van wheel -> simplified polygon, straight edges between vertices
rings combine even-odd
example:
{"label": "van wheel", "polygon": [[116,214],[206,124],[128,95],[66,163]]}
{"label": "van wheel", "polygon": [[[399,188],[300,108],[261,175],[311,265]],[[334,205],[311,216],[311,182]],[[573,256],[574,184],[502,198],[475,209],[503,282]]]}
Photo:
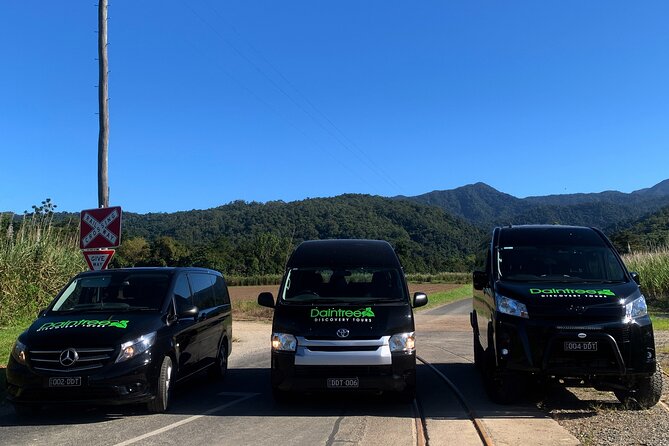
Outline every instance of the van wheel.
{"label": "van wheel", "polygon": [[416,391],[415,386],[408,386],[403,390],[395,393],[395,399],[400,403],[404,403],[408,404],[414,401],[416,395]]}
{"label": "van wheel", "polygon": [[272,396],[275,402],[281,404],[291,402],[293,399],[294,395],[290,392],[279,389],[278,387],[272,386]]}
{"label": "van wheel", "polygon": [[620,402],[629,408],[647,409],[656,405],[660,399],[662,394],[662,373],[660,365],[658,364],[654,373],[649,377],[639,378],[633,388],[629,390],[615,390],[614,393]]}
{"label": "van wheel", "polygon": [[489,398],[494,402],[500,404],[510,404],[516,402],[518,398],[520,389],[518,375],[500,371],[495,363],[495,359],[491,349],[486,350],[483,374],[484,385]]}
{"label": "van wheel", "polygon": [[223,380],[227,374],[228,366],[228,358],[227,339],[224,338],[221,342],[216,360],[214,364],[210,367],[208,371],[211,378]]}
{"label": "van wheel", "polygon": [[484,357],[485,353],[477,336],[475,331],[473,337],[474,362],[475,366],[479,371],[483,371],[484,367]]}
{"label": "van wheel", "polygon": [[171,392],[171,384],[173,367],[172,366],[172,359],[167,355],[163,360],[161,365],[156,388],[156,394],[154,399],[147,404],[148,411],[151,413],[161,413],[166,411],[168,406]]}

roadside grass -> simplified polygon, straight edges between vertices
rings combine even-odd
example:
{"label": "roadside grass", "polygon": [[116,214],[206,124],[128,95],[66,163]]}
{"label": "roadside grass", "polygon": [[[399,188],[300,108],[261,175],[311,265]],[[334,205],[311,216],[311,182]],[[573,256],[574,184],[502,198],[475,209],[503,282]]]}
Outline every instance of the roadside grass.
{"label": "roadside grass", "polygon": [[426,306],[416,309],[416,311],[421,311],[445,304],[454,302],[472,297],[473,291],[471,283],[454,289],[442,292],[432,293],[428,295],[428,303]]}
{"label": "roadside grass", "polygon": [[[669,313],[663,311],[663,312],[650,311],[650,315],[653,325],[653,329],[658,331],[665,330],[663,331],[669,330]],[[669,353],[669,351],[666,352]]]}
{"label": "roadside grass", "polygon": [[14,342],[20,333],[24,331],[29,326],[29,322],[22,321],[7,327],[0,327],[0,405],[4,403],[6,395],[6,366],[8,362],[10,353]]}

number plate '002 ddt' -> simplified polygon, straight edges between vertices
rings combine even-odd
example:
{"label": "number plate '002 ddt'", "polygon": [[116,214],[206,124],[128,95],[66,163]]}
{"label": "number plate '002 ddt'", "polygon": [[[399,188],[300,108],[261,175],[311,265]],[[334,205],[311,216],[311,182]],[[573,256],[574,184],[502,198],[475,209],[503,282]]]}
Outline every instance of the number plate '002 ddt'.
{"label": "number plate '002 ddt'", "polygon": [[598,350],[598,342],[594,341],[564,341],[564,351],[569,352],[576,352],[580,351],[589,352],[593,352]]}
{"label": "number plate '002 ddt'", "polygon": [[48,383],[48,387],[74,387],[81,386],[81,377],[50,377]]}
{"label": "number plate '002 ddt'", "polygon": [[327,378],[327,388],[359,388],[359,380],[356,376],[355,378]]}

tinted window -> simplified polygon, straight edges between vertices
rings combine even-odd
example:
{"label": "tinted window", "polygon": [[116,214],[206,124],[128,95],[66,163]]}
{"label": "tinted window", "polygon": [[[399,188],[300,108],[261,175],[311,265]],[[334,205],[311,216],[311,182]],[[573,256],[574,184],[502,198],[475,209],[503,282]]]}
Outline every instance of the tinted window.
{"label": "tinted window", "polygon": [[230,304],[230,300],[228,291],[227,287],[223,278],[219,276],[215,276],[215,283],[214,287],[215,297],[217,304]]}
{"label": "tinted window", "polygon": [[511,228],[502,230],[497,255],[497,266],[500,277],[504,279],[522,281],[599,282],[617,282],[625,280],[624,270],[611,250],[597,233],[591,230],[582,228]]}
{"label": "tinted window", "polygon": [[321,299],[331,301],[398,300],[407,299],[403,284],[401,271],[395,268],[379,267],[363,267],[335,268],[325,267],[323,268],[293,268],[288,271],[282,294],[283,299],[289,301],[308,301]]}
{"label": "tinted window", "polygon": [[64,311],[91,310],[160,310],[164,302],[171,278],[171,274],[149,271],[105,271],[98,274],[84,276],[75,279],[60,295],[52,308],[54,312]]}
{"label": "tinted window", "polygon": [[214,290],[215,277],[212,275],[204,273],[189,273],[189,275],[193,292],[193,299],[196,306],[200,309],[204,309],[217,306]]}
{"label": "tinted window", "polygon": [[190,287],[186,275],[182,273],[177,279],[174,290],[174,297],[177,313],[180,313],[188,308],[192,307],[193,303]]}

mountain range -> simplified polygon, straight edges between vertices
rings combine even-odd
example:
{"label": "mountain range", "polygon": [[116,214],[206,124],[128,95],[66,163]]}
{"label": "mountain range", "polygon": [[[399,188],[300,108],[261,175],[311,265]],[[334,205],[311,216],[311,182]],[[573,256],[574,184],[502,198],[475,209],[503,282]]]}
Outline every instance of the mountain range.
{"label": "mountain range", "polygon": [[669,178],[651,187],[628,193],[616,191],[539,196],[533,196],[521,199],[499,191],[484,183],[476,183],[449,190],[441,190],[410,197],[397,196],[392,199],[401,199],[438,207],[451,214],[462,218],[480,227],[491,227],[496,225],[537,223],[582,225],[599,227],[608,232],[614,232],[645,215],[669,205]]}

